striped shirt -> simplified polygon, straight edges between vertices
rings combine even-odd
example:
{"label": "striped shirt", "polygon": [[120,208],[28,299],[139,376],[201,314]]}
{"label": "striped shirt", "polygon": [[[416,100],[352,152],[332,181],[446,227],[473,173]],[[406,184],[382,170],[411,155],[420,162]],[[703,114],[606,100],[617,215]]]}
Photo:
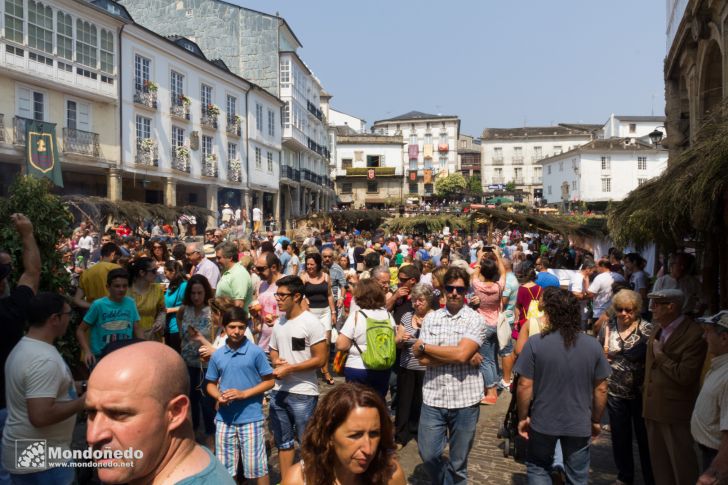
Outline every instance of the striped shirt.
{"label": "striped shirt", "polygon": [[[484,382],[478,367],[467,364],[447,364],[427,367],[423,387],[423,402],[429,406],[448,409],[458,409],[467,407],[477,404],[484,396]],[[484,319],[477,313],[466,305],[456,314],[452,316],[446,307],[430,313],[425,317],[420,334],[420,339],[426,344],[441,346],[457,346],[463,338],[471,340],[480,347],[484,342],[486,329]]]}
{"label": "striped shirt", "polygon": [[[413,350],[411,345],[406,345],[402,350],[400,356],[400,366],[407,369],[420,371],[427,370],[425,366],[420,365],[418,360],[414,357]],[[420,328],[413,328],[412,321],[413,313],[408,311],[402,318],[400,323],[411,337],[415,339],[419,338],[420,334]]]}

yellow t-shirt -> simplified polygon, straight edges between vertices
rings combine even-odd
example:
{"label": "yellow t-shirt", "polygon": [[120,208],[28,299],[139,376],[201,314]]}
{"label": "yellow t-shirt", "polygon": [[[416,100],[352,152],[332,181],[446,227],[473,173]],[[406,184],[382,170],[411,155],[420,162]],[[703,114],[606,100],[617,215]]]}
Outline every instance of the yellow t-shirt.
{"label": "yellow t-shirt", "polygon": [[107,283],[107,275],[112,270],[122,268],[118,264],[101,261],[85,271],[80,276],[79,287],[83,290],[86,299],[90,304],[97,299],[108,296]]}
{"label": "yellow t-shirt", "polygon": [[[140,317],[139,326],[146,332],[151,328],[159,312],[165,310],[164,295],[164,289],[157,283],[152,283],[148,290],[144,294],[137,293],[130,285],[128,295],[135,301]],[[149,338],[151,339],[161,341],[163,336],[163,332]]]}

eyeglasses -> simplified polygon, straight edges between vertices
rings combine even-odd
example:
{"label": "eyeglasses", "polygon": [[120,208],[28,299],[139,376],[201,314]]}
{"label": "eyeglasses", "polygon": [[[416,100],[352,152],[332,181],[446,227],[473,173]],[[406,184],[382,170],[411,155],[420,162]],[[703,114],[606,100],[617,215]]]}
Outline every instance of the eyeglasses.
{"label": "eyeglasses", "polygon": [[632,308],[615,307],[615,311],[618,315],[619,314],[624,312],[632,314],[635,310]]}
{"label": "eyeglasses", "polygon": [[197,253],[197,251],[194,251],[190,252],[186,252],[185,254],[186,256],[190,256],[196,253]]}
{"label": "eyeglasses", "polygon": [[466,293],[467,289],[467,288],[463,286],[459,286],[445,285],[445,292],[449,294],[455,291],[460,295],[464,295]]}
{"label": "eyeglasses", "polygon": [[274,292],[274,298],[278,300],[285,300],[287,297],[292,295],[292,293],[280,293],[276,292],[275,294]]}
{"label": "eyeglasses", "polygon": [[264,272],[267,268],[268,270],[268,266],[254,266],[255,270],[259,272]]}

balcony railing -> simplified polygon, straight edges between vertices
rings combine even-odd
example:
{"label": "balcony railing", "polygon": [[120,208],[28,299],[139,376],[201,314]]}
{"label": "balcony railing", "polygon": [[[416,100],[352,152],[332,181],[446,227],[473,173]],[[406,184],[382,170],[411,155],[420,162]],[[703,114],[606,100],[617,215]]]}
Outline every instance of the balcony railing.
{"label": "balcony railing", "polygon": [[241,163],[239,159],[228,159],[228,171],[227,176],[229,181],[234,182],[241,182]]}
{"label": "balcony railing", "polygon": [[202,176],[207,177],[218,178],[218,165],[217,158],[209,158],[203,160],[202,167]]}
{"label": "balcony railing", "polygon": [[541,184],[543,180],[542,175],[534,175],[532,178],[532,183],[535,184]]}
{"label": "balcony railing", "polygon": [[301,180],[301,171],[297,169],[294,169],[293,174],[293,180],[300,182]]}
{"label": "balcony railing", "polygon": [[206,108],[202,108],[201,112],[201,116],[200,120],[201,126],[206,127],[212,129],[217,129],[218,125],[217,120],[217,114],[211,112]]}
{"label": "balcony railing", "polygon": [[156,142],[150,139],[138,139],[136,145],[136,150],[135,161],[137,164],[157,167],[159,162],[158,150],[158,146]]}
{"label": "balcony railing", "polygon": [[375,172],[375,177],[386,176],[396,176],[396,167],[371,167],[367,168],[363,167],[356,167],[354,168],[350,168],[346,170],[346,176],[368,176],[368,171],[373,168]]}
{"label": "balcony railing", "polygon": [[493,165],[504,165],[504,161],[503,157],[494,157],[493,160]]}
{"label": "balcony railing", "polygon": [[173,148],[171,153],[172,163],[172,168],[179,171],[183,172],[190,173],[190,160],[189,153],[185,154],[179,153],[176,148]]}
{"label": "balcony railing", "polygon": [[524,184],[524,179],[521,175],[521,177],[514,177],[514,182],[515,184],[520,185]]}
{"label": "balcony railing", "polygon": [[239,137],[242,131],[241,128],[241,121],[234,117],[227,118],[226,130],[227,134]]}
{"label": "balcony railing", "polygon": [[492,179],[492,183],[495,184],[505,184],[504,177],[493,177]]}
{"label": "balcony railing", "polygon": [[308,111],[312,114],[318,119],[323,122],[324,120],[322,111],[315,106],[314,104],[309,101],[307,101],[307,107]]}
{"label": "balcony railing", "polygon": [[30,119],[22,117],[16,116],[13,119],[13,143],[16,145],[26,145],[26,121],[29,121]]}
{"label": "balcony railing", "polygon": [[67,128],[63,128],[63,149],[64,153],[71,153],[94,157],[98,157],[100,152],[99,141],[99,134],[76,129]]}
{"label": "balcony railing", "polygon": [[286,165],[282,165],[281,168],[281,178],[286,178],[290,180],[294,180],[294,171],[293,167]]}
{"label": "balcony railing", "polygon": [[0,114],[0,143],[4,143],[5,142],[5,138],[4,119],[4,114]]}
{"label": "balcony railing", "polygon": [[151,109],[157,109],[157,92],[156,85],[148,81],[135,80],[135,84],[134,103],[144,106]]}
{"label": "balcony railing", "polygon": [[173,97],[170,111],[170,115],[181,119],[190,120],[190,108],[189,104]]}
{"label": "balcony railing", "polygon": [[524,160],[522,156],[516,156],[512,157],[512,164],[515,165],[522,165],[524,164]]}

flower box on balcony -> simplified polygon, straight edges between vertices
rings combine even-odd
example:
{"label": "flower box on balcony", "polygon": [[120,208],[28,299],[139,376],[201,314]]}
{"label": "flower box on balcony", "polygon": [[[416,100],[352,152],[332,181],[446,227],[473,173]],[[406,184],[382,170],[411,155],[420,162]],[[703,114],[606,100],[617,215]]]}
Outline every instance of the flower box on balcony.
{"label": "flower box on balcony", "polygon": [[449,150],[449,145],[446,143],[442,143],[438,145],[438,152],[443,153],[448,152]]}
{"label": "flower box on balcony", "polygon": [[372,168],[375,170],[375,174],[377,177],[382,176],[395,176],[395,167],[374,167],[369,168],[361,167],[355,167],[353,168],[346,168],[346,176],[360,176],[364,177],[368,176],[368,171]]}
{"label": "flower box on balcony", "polygon": [[241,163],[239,159],[232,159],[228,161],[228,180],[232,182],[241,182]]}

